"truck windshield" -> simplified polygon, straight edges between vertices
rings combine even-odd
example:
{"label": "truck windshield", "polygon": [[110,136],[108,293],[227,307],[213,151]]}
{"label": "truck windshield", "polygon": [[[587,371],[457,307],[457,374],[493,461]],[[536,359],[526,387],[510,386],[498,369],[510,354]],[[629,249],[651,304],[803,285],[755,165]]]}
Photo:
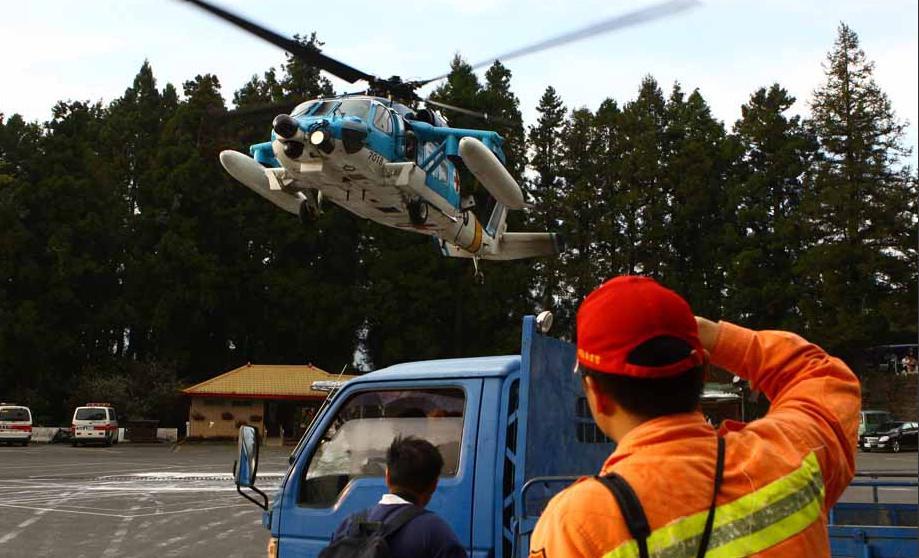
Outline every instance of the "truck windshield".
{"label": "truck windshield", "polygon": [[81,408],[76,411],[75,420],[107,420],[106,410],[103,408]]}
{"label": "truck windshield", "polygon": [[303,505],[325,507],[333,505],[341,492],[353,478],[384,475],[386,450],[396,436],[413,436],[427,440],[438,448],[444,460],[443,476],[455,476],[458,468],[464,417],[465,395],[461,389],[432,389],[428,390],[395,390],[364,392],[353,395],[341,408],[325,432],[307,468],[302,482],[299,501]]}
{"label": "truck windshield", "polygon": [[30,420],[29,411],[24,408],[0,408],[0,422],[11,422],[28,421]]}

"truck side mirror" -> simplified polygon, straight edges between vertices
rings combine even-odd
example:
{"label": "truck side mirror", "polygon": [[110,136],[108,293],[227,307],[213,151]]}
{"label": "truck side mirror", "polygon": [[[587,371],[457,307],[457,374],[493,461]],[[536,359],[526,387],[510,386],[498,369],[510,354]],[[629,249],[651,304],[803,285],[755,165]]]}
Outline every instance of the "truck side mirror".
{"label": "truck side mirror", "polygon": [[258,461],[259,443],[258,434],[254,427],[250,426],[241,426],[239,431],[238,440],[238,456],[236,464],[234,468],[234,477],[237,485],[243,487],[252,487],[255,483]]}
{"label": "truck side mirror", "polygon": [[[255,487],[259,453],[259,439],[258,432],[254,427],[246,425],[240,427],[238,439],[238,455],[233,469],[234,479],[239,493],[262,508],[267,510],[268,505],[267,496]],[[245,487],[250,489],[261,497],[261,501],[255,499],[241,489]]]}

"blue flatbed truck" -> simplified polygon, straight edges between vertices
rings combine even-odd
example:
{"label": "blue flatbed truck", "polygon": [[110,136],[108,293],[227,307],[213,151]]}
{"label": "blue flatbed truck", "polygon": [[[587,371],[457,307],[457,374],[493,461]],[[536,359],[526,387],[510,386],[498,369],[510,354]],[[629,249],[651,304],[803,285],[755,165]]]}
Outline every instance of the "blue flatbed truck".
{"label": "blue flatbed truck", "polygon": [[[337,526],[350,514],[375,504],[387,490],[384,482],[385,450],[396,434],[421,436],[437,445],[445,459],[444,472],[428,508],[446,520],[474,558],[521,558],[527,556],[530,534],[548,499],[578,476],[593,474],[615,447],[593,423],[577,377],[572,372],[576,351],[571,344],[540,334],[535,316],[524,317],[520,355],[426,361],[400,364],[352,379],[334,392],[289,458],[291,464],[270,504],[265,495],[259,504],[266,508],[262,522],[270,532],[269,553],[280,557],[313,558],[325,547]],[[916,504],[904,504],[891,513],[883,504],[857,505],[838,504],[833,517],[848,517],[847,525],[831,526],[833,556],[917,556]],[[257,438],[251,428],[242,427],[236,476],[238,489],[253,488],[257,470]],[[882,518],[874,526],[854,525],[862,515]]]}

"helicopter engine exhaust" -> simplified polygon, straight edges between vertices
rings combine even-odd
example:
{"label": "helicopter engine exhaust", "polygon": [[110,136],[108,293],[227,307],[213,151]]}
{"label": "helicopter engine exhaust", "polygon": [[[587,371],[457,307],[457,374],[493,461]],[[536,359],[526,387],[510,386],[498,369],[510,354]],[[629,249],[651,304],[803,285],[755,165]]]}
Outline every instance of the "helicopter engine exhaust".
{"label": "helicopter engine exhaust", "polygon": [[519,186],[493,152],[477,139],[472,137],[463,137],[459,142],[459,154],[463,161],[472,173],[492,195],[497,201],[509,209],[518,210],[526,207],[522,192]]}
{"label": "helicopter engine exhaust", "polygon": [[299,126],[296,120],[287,114],[279,114],[274,119],[272,123],[272,128],[278,136],[286,140],[294,139],[300,131]]}
{"label": "helicopter engine exhaust", "polygon": [[295,160],[299,158],[303,153],[305,148],[304,144],[298,141],[289,141],[284,143],[284,154],[291,159]]}

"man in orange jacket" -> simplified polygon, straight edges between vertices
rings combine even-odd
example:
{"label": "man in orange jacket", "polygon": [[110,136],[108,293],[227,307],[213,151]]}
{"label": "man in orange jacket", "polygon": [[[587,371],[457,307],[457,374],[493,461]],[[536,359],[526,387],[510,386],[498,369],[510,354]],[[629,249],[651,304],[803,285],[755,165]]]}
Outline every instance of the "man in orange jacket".
{"label": "man in orange jacket", "polygon": [[[531,539],[530,558],[588,557],[592,558],[709,556],[714,557],[762,556],[809,557],[830,555],[826,521],[829,508],[836,502],[853,476],[860,398],[859,381],[844,363],[792,333],[773,331],[753,331],[728,323],[696,318],[682,297],[647,278],[623,275],[605,283],[585,299],[577,313],[577,365],[590,410],[599,428],[618,444],[596,478],[583,478],[553,498],[540,518]],[[698,408],[708,361],[745,378],[772,401],[767,416],[747,424],[729,420],[713,431]]]}

